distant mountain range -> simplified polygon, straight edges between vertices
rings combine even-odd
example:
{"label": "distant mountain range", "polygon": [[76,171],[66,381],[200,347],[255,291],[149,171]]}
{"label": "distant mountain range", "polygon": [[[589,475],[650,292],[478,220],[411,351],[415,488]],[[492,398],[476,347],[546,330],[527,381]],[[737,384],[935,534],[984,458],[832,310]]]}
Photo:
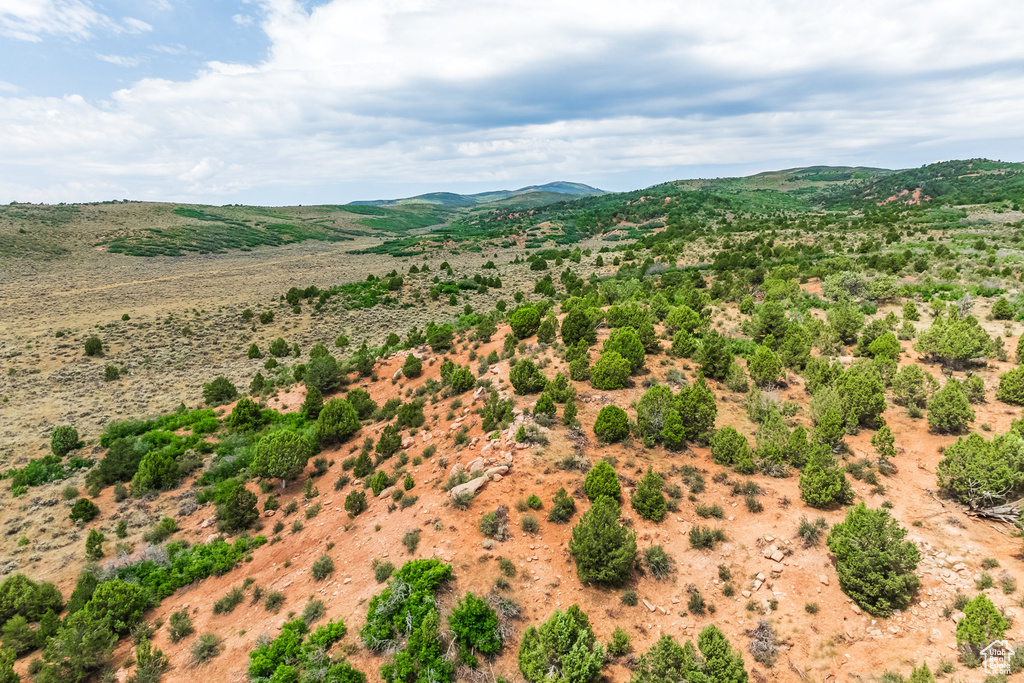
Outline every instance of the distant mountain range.
{"label": "distant mountain range", "polygon": [[446,192],[434,192],[411,197],[391,200],[375,200],[353,201],[348,205],[363,206],[389,207],[412,204],[428,204],[454,208],[467,207],[504,202],[520,205],[525,204],[546,204],[568,196],[592,196],[606,194],[606,191],[580,183],[558,181],[539,185],[533,185],[513,190],[500,190],[469,194],[461,194]]}

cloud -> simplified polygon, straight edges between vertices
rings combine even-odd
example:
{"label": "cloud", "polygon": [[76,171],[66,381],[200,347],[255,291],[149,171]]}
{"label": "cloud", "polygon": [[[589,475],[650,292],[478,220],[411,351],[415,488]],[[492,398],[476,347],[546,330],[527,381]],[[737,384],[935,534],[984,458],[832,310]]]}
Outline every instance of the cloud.
{"label": "cloud", "polygon": [[96,58],[102,61],[127,68],[132,68],[138,66],[139,62],[137,58],[114,55],[97,54]]}
{"label": "cloud", "polygon": [[122,23],[126,32],[136,34],[150,32],[154,29],[150,24],[141,20],[129,17],[122,19]]}
{"label": "cloud", "polygon": [[152,26],[145,22],[128,16],[119,22],[96,10],[89,0],[0,0],[0,35],[29,42],[40,42],[47,36],[61,36],[79,40],[90,38],[94,30],[98,29],[112,33],[139,33],[152,31]]}
{"label": "cloud", "polygon": [[5,0],[0,5],[0,34],[16,39],[35,42],[41,41],[44,35],[63,35],[79,39],[88,37],[95,26],[112,24],[109,19],[95,10],[91,5],[83,0]]}
{"label": "cloud", "polygon": [[[1024,135],[1018,131],[1024,108],[1024,44],[1016,35],[1024,10],[1013,3],[979,0],[969,8],[959,1],[775,2],[640,0],[628,4],[609,0],[482,3],[463,0],[333,0],[310,9],[296,0],[260,0],[258,20],[270,43],[264,60],[247,63],[209,62],[189,80],[144,79],[112,94],[106,102],[0,94],[0,176],[29,178],[50,201],[98,198],[46,194],[92,192],[107,185],[116,196],[232,201],[264,199],[270,189],[284,196],[314,188],[360,198],[370,188],[535,182],[565,178],[632,187],[630,178],[675,177],[689,169],[781,167],[815,163],[915,164],[964,151],[1024,159]],[[98,58],[130,67],[135,59],[99,54]],[[0,184],[0,202],[17,189]]]}

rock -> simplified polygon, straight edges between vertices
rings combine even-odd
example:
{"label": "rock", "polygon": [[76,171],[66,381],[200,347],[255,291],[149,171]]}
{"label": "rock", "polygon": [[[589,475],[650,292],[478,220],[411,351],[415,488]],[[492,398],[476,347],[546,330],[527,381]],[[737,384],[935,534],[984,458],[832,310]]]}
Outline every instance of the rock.
{"label": "rock", "polygon": [[821,584],[825,585],[829,585],[829,579],[827,575],[823,574],[819,576],[819,580]]}
{"label": "rock", "polygon": [[402,448],[407,449],[413,446],[415,442],[415,438],[411,436],[407,436],[402,439]]}
{"label": "rock", "polygon": [[647,599],[643,599],[642,601],[644,605],[644,606],[648,608],[650,612],[654,612],[656,608]]}
{"label": "rock", "polygon": [[861,609],[856,605],[851,605],[851,609],[857,614],[861,614]]}
{"label": "rock", "polygon": [[452,488],[449,493],[449,496],[454,498],[465,493],[474,494],[486,484],[488,480],[486,476],[482,476],[465,483]]}
{"label": "rock", "polygon": [[493,467],[486,470],[486,474],[488,477],[492,477],[496,475],[503,475],[508,473],[509,467],[506,465],[501,465],[499,466]]}
{"label": "rock", "polygon": [[486,465],[484,458],[480,457],[472,461],[468,464],[467,468],[470,473],[474,473],[485,469]]}
{"label": "rock", "polygon": [[769,557],[773,562],[780,563],[785,557],[781,550],[777,550]]}
{"label": "rock", "polygon": [[275,510],[266,510],[264,514],[264,516],[269,518],[274,516],[276,512]]}
{"label": "rock", "polygon": [[376,497],[381,497],[390,496],[393,491],[395,490],[396,486],[391,486],[382,490]]}
{"label": "rock", "polygon": [[964,612],[960,611],[957,611],[952,614],[951,618],[955,624],[958,624],[960,620],[962,620],[966,616]]}

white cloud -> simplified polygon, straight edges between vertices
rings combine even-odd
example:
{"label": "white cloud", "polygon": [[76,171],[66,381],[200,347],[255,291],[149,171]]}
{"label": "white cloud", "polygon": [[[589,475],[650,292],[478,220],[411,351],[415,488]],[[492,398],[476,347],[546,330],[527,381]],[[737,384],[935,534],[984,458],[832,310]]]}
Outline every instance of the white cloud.
{"label": "white cloud", "polygon": [[108,18],[93,9],[92,5],[84,0],[0,0],[0,34],[16,39],[37,42],[45,35],[64,35],[75,38],[87,38],[94,27],[113,24]]}
{"label": "white cloud", "polygon": [[[264,197],[267,189],[431,183],[438,188],[460,183],[538,181],[561,178],[601,181],[660,168],[667,174],[688,167],[719,165],[773,167],[803,163],[882,163],[898,157],[913,165],[963,148],[1024,158],[1019,122],[1024,114],[1024,41],[1017,40],[1024,7],[995,0],[928,2],[775,2],[638,0],[628,4],[609,0],[484,3],[461,0],[335,0],[308,11],[296,0],[261,0],[262,25],[271,43],[266,61],[249,64],[209,63],[191,80],[143,79],[96,104],[77,98],[0,97],[0,177],[37,178],[33,187],[51,201],[102,198],[78,195],[105,187],[116,196],[234,201]],[[8,201],[26,188],[0,184],[0,201]],[[14,5],[29,0],[0,0],[0,23]],[[135,58],[97,55],[106,61],[132,67]]]}
{"label": "white cloud", "polygon": [[99,60],[123,67],[130,68],[135,67],[139,64],[139,60],[137,58],[115,55],[96,54],[96,56]]}
{"label": "white cloud", "polygon": [[81,40],[91,37],[94,30],[99,29],[113,33],[123,33],[134,34],[152,31],[153,27],[144,21],[127,16],[119,23],[95,9],[92,3],[87,0],[0,0],[0,35],[29,42],[40,42],[47,36],[63,36]]}
{"label": "white cloud", "polygon": [[122,21],[125,31],[129,33],[144,33],[153,31],[153,26],[141,20],[130,17],[126,17]]}

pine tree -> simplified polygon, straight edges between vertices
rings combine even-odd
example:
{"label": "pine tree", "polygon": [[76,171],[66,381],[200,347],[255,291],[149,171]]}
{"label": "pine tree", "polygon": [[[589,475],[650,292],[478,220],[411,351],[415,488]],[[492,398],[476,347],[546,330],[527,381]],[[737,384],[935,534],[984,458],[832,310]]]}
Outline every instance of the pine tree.
{"label": "pine tree", "polygon": [[799,485],[801,492],[801,498],[812,507],[823,508],[835,503],[849,504],[853,500],[854,494],[852,488],[843,471],[836,462],[830,450],[818,446],[811,455],[806,466],[801,475]]}
{"label": "pine tree", "polygon": [[631,498],[631,505],[643,519],[659,522],[664,519],[667,508],[666,501],[662,493],[663,480],[661,476],[650,468],[638,485]]}
{"label": "pine tree", "polygon": [[660,435],[666,447],[670,450],[676,451],[680,450],[685,446],[687,433],[681,417],[677,411],[671,409],[666,416],[664,422]]}
{"label": "pine tree", "polygon": [[566,402],[565,408],[563,410],[562,423],[568,426],[573,426],[578,424],[577,417],[577,407],[574,401],[571,399]]}
{"label": "pine tree", "polygon": [[746,683],[748,676],[741,654],[733,649],[725,635],[716,626],[712,625],[705,628],[698,637],[698,646],[705,659],[705,669],[708,680],[718,683]]}
{"label": "pine tree", "polygon": [[896,456],[896,451],[894,445],[894,438],[891,429],[888,425],[883,425],[871,439],[871,443],[882,460]]}
{"label": "pine tree", "polygon": [[104,534],[100,531],[96,529],[92,529],[88,535],[85,548],[86,554],[86,558],[91,561],[96,561],[104,556],[102,545],[105,540]]}
{"label": "pine tree", "polygon": [[301,409],[302,414],[309,420],[316,420],[318,417],[324,405],[323,397],[320,389],[315,386],[312,386],[307,389],[307,393]]}
{"label": "pine tree", "polygon": [[357,458],[353,467],[353,474],[357,477],[365,477],[373,472],[374,468],[373,462],[369,455],[369,451],[363,450]]}
{"label": "pine tree", "polygon": [[983,646],[992,641],[1001,639],[1009,626],[1009,622],[997,609],[988,597],[980,593],[976,598],[970,601],[964,609],[964,618],[957,623],[956,634],[958,643],[967,643]]}
{"label": "pine tree", "polygon": [[622,524],[618,504],[610,496],[601,496],[594,503],[591,509],[585,513],[572,531],[569,550],[576,562],[578,576],[581,582],[610,585],[618,585],[624,582],[632,572],[636,556],[636,534]]}

